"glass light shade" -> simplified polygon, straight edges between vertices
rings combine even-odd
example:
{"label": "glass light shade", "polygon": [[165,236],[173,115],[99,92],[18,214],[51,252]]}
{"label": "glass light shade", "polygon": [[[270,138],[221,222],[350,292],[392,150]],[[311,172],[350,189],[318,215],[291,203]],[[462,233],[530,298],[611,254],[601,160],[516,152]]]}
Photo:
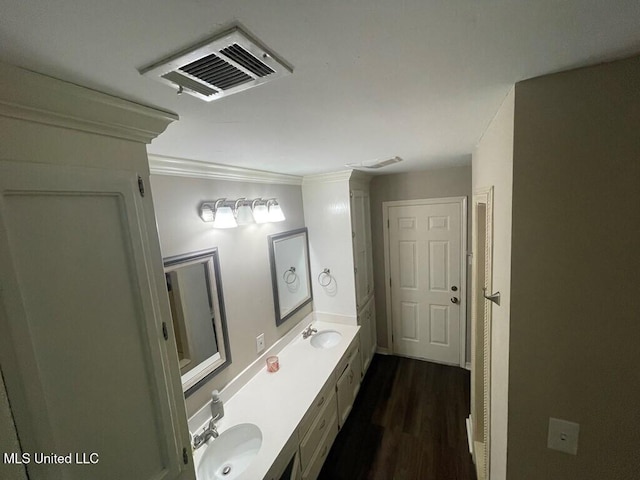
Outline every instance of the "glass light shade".
{"label": "glass light shade", "polygon": [[236,220],[238,225],[246,225],[256,223],[250,206],[248,205],[242,205],[237,208]]}
{"label": "glass light shade", "polygon": [[254,206],[253,211],[253,215],[255,222],[259,224],[262,223],[266,223],[270,221],[269,214],[267,206],[263,204],[259,204]]}
{"label": "glass light shade", "polygon": [[216,209],[213,225],[214,228],[233,228],[238,226],[231,207],[226,206],[222,206]]}
{"label": "glass light shade", "polygon": [[284,221],[285,217],[283,212],[281,208],[278,203],[274,203],[269,206],[269,221],[272,222],[277,222]]}

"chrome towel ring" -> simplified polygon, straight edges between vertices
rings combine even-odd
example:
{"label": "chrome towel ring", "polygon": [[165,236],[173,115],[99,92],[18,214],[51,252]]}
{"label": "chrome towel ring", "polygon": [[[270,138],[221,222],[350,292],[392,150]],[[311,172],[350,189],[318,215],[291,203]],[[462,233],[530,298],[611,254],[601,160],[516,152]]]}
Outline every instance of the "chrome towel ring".
{"label": "chrome towel ring", "polygon": [[333,281],[333,277],[331,276],[330,269],[326,268],[318,275],[318,280],[319,284],[323,287],[325,287],[329,286],[332,282]]}
{"label": "chrome towel ring", "polygon": [[296,273],[296,271],[295,267],[291,267],[283,273],[283,279],[286,284],[290,285],[294,283],[297,280],[298,276]]}

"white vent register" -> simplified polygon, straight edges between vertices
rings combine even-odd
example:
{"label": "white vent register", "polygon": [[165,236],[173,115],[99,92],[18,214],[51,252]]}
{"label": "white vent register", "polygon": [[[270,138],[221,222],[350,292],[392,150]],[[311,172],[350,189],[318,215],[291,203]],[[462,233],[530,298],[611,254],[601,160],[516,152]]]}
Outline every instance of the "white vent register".
{"label": "white vent register", "polygon": [[177,88],[179,92],[184,92],[206,101],[212,101],[251,88],[292,73],[292,69],[237,26],[207,41],[191,47],[163,60],[141,69],[140,73]]}

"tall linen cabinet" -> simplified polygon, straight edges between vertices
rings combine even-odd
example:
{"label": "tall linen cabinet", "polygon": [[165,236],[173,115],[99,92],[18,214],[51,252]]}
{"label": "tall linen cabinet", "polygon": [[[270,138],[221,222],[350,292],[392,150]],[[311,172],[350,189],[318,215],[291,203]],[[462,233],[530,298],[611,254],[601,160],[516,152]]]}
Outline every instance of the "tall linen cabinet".
{"label": "tall linen cabinet", "polygon": [[[363,376],[368,368],[377,346],[372,260],[369,183],[371,177],[358,171],[352,170],[342,172],[305,176],[303,180],[303,199],[306,225],[309,231],[310,255],[316,318],[360,325],[360,345]],[[322,272],[329,270],[329,276]]]}
{"label": "tall linen cabinet", "polygon": [[[177,116],[0,63],[0,207],[0,367],[8,398],[0,417],[12,419],[1,424],[0,437],[19,439],[13,459],[27,459],[21,466],[16,462],[0,471],[1,478],[104,480],[118,478],[167,480],[195,479],[178,364],[164,284],[163,269],[148,178],[147,144]],[[37,463],[36,454],[65,456],[64,463]]]}

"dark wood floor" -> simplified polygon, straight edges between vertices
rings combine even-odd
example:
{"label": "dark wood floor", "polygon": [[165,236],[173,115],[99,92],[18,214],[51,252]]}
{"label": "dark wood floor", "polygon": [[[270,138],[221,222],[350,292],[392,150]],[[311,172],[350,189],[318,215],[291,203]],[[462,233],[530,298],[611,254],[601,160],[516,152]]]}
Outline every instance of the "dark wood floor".
{"label": "dark wood floor", "polygon": [[469,413],[470,373],[464,369],[397,357],[376,355],[364,380],[350,416],[337,437],[319,477],[322,480],[347,480],[368,479],[391,480],[476,480],[475,472],[468,449],[465,420]]}

